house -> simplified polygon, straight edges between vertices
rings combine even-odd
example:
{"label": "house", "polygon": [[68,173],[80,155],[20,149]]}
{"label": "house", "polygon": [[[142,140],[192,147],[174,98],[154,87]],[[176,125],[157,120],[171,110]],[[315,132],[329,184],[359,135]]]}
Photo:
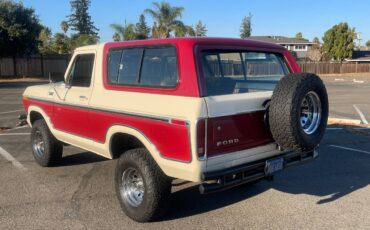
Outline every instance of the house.
{"label": "house", "polygon": [[307,41],[309,40],[303,39],[292,38],[281,36],[252,36],[247,39],[265,42],[268,42],[277,44],[281,45],[290,51],[292,51],[296,52],[297,56],[299,59],[303,59],[307,58],[308,52],[312,47],[315,43]]}
{"label": "house", "polygon": [[370,51],[368,50],[355,50],[352,55],[352,59],[345,59],[345,61],[353,63],[370,63]]}

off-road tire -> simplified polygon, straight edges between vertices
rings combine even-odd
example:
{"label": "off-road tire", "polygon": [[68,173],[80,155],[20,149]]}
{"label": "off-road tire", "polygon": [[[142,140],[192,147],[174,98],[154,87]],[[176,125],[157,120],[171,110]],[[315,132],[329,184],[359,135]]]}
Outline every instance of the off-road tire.
{"label": "off-road tire", "polygon": [[[132,219],[139,222],[149,222],[159,220],[165,214],[169,207],[169,200],[171,193],[171,179],[163,173],[150,154],[146,149],[142,148],[129,150],[122,154],[118,160],[115,172],[115,183],[116,193],[123,212]],[[129,204],[121,193],[123,173],[127,168],[133,168],[137,170],[143,180],[144,188],[144,194],[143,199],[139,206],[135,207]]]}
{"label": "off-road tire", "polygon": [[[57,165],[60,161],[62,157],[63,149],[63,143],[57,140],[50,131],[46,123],[43,119],[39,119],[34,122],[32,126],[31,137],[31,146],[33,155],[36,162],[41,166],[46,167],[53,166]],[[43,154],[38,153],[34,145],[36,136],[40,134],[43,142],[44,148]]]}
{"label": "off-road tire", "polygon": [[[309,73],[294,73],[283,77],[278,83],[273,93],[269,108],[269,124],[270,130],[274,139],[278,145],[285,149],[293,149],[299,151],[311,151],[319,144],[324,134],[327,125],[328,111],[328,98],[326,89],[324,84],[320,78],[317,75]],[[321,102],[321,118],[317,127],[313,133],[309,134],[306,133],[301,126],[300,121],[301,104],[304,97],[311,91],[317,94]]]}

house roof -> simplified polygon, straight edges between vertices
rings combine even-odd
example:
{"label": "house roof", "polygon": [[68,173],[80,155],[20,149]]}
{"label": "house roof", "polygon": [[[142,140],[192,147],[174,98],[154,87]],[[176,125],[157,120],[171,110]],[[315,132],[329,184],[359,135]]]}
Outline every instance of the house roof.
{"label": "house roof", "polygon": [[305,45],[315,44],[312,42],[310,42],[306,39],[302,39],[292,38],[281,36],[252,36],[248,39],[259,41],[272,43],[279,44],[307,44]]}
{"label": "house roof", "polygon": [[347,62],[370,62],[370,51],[353,51],[352,59],[346,59]]}

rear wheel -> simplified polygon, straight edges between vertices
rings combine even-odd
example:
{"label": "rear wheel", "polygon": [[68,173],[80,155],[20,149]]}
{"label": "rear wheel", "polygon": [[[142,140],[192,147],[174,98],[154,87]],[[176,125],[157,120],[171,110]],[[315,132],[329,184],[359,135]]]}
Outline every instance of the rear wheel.
{"label": "rear wheel", "polygon": [[283,77],[278,83],[273,93],[269,108],[269,124],[272,135],[275,141],[282,147],[288,149],[292,149],[302,151],[309,151],[314,149],[320,142],[325,132],[328,115],[328,99],[325,87],[321,79],[316,75],[308,73],[294,73]]}
{"label": "rear wheel", "polygon": [[53,136],[44,120],[41,119],[34,122],[32,126],[31,136],[31,140],[32,152],[35,160],[39,165],[44,167],[56,165],[61,160],[63,149],[63,144],[59,141]]}
{"label": "rear wheel", "polygon": [[146,149],[140,148],[127,151],[121,155],[117,163],[115,175],[115,181],[116,193],[122,209],[128,217],[139,222],[147,222],[159,219],[165,214],[169,206],[169,202],[168,202],[171,192],[171,179],[164,174],[153,159],[150,154]]}

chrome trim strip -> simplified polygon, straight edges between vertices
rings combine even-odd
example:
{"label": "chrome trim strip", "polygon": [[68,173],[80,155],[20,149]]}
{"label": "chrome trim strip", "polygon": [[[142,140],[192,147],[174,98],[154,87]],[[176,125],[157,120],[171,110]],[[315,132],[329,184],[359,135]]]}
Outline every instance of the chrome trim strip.
{"label": "chrome trim strip", "polygon": [[50,103],[63,106],[67,106],[72,107],[84,109],[97,111],[101,112],[105,112],[122,115],[131,116],[137,117],[150,119],[165,122],[170,123],[171,119],[172,118],[161,116],[159,116],[144,114],[133,112],[124,112],[113,109],[104,109],[97,107],[87,106],[83,106],[67,103],[60,103],[50,100],[40,98],[30,97],[27,96],[29,99],[38,101]]}

